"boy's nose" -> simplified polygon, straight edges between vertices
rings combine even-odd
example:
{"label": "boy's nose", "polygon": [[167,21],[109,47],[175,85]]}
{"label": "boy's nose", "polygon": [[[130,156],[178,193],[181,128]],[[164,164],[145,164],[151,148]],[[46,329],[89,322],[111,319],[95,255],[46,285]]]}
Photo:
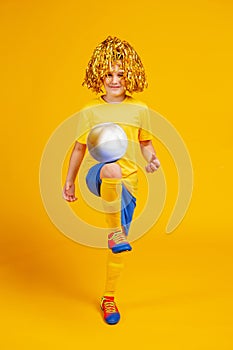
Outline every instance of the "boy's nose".
{"label": "boy's nose", "polygon": [[112,78],[112,82],[113,84],[117,84],[118,82],[118,76],[114,74],[113,74]]}

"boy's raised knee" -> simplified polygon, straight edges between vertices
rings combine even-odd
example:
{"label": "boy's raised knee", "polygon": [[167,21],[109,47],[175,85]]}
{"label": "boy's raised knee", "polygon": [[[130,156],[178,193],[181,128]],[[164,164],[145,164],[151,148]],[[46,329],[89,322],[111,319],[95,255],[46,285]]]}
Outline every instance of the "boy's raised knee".
{"label": "boy's raised knee", "polygon": [[122,178],[122,174],[121,167],[116,163],[108,163],[103,166],[100,173],[100,178]]}

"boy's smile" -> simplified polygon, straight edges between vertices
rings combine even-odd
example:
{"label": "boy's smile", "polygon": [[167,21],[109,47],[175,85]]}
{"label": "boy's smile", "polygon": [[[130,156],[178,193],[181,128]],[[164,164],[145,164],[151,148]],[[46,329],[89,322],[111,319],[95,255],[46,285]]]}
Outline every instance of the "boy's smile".
{"label": "boy's smile", "polygon": [[125,94],[126,90],[125,85],[124,72],[117,63],[111,67],[107,73],[105,78],[104,79],[104,85],[106,92],[106,93],[103,97],[105,101],[110,103],[117,102],[122,102],[125,98]]}

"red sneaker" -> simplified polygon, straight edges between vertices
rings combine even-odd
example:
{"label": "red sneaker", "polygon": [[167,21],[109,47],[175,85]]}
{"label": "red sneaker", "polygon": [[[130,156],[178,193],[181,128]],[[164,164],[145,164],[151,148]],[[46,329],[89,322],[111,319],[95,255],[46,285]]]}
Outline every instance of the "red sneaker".
{"label": "red sneaker", "polygon": [[101,302],[101,308],[104,314],[104,319],[108,325],[113,325],[119,322],[120,318],[120,314],[114,301],[114,297],[108,296],[103,296]]}
{"label": "red sneaker", "polygon": [[110,233],[108,236],[108,246],[112,251],[114,253],[119,253],[124,251],[128,251],[132,250],[132,248],[128,242],[125,234],[122,230],[121,230]]}

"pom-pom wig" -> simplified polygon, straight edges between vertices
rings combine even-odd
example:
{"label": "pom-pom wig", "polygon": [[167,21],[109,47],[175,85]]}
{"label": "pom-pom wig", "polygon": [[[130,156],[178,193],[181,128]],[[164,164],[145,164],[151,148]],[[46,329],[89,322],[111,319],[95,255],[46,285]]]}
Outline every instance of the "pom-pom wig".
{"label": "pom-pom wig", "polygon": [[130,93],[137,92],[142,92],[147,85],[146,77],[144,68],[140,58],[136,52],[130,44],[126,41],[121,41],[119,38],[115,37],[108,36],[107,39],[102,42],[96,47],[86,69],[86,72],[83,84],[82,85],[88,88],[97,93],[103,92],[102,88],[103,86],[104,79],[114,63],[120,63],[121,65],[120,69],[123,70],[126,87],[126,91]]}

